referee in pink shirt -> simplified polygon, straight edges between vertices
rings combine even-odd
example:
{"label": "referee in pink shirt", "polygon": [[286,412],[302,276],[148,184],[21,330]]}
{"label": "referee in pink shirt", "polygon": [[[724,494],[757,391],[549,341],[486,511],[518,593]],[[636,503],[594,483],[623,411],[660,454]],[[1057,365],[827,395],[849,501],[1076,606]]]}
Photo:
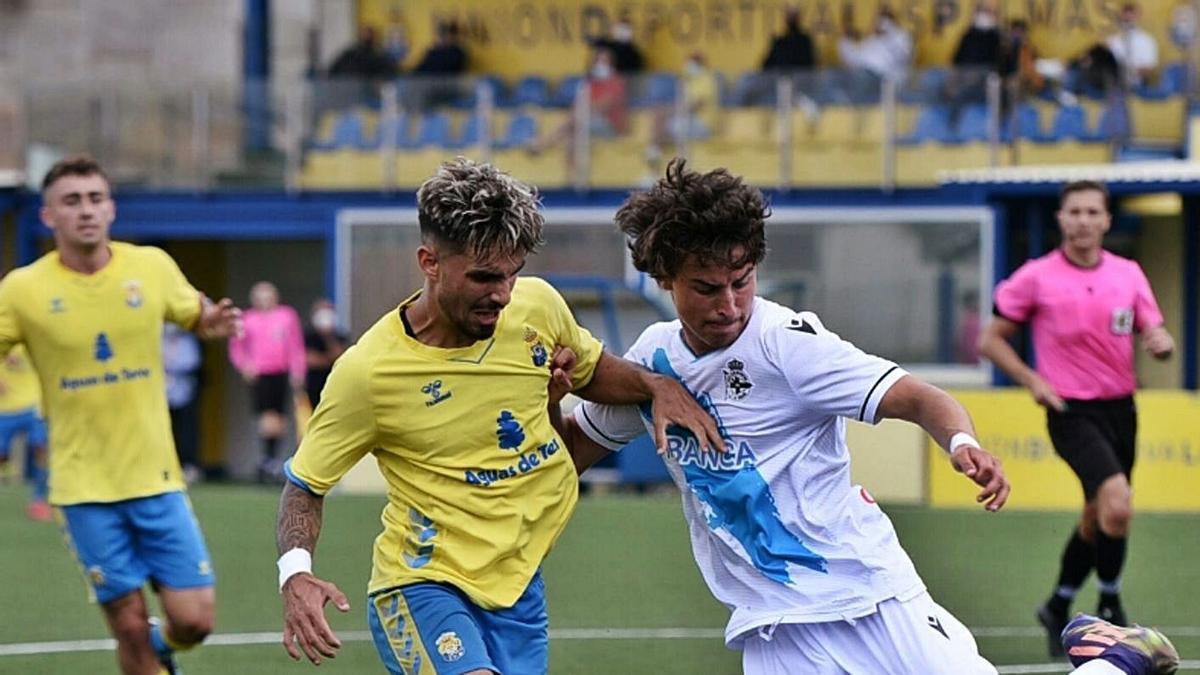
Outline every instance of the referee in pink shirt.
{"label": "referee in pink shirt", "polygon": [[[1062,248],[1028,262],[995,288],[995,315],[980,337],[980,351],[1016,382],[1028,388],[1035,400],[1047,409],[1048,431],[1057,452],[1070,466],[1082,483],[1085,501],[1081,519],[1063,551],[1057,587],[1036,615],[1048,633],[1051,656],[1063,655],[1059,637],[1068,620],[1071,601],[1094,566],[1100,591],[1098,616],[1119,625],[1128,624],[1118,596],[1132,514],[1130,477],[1135,458],[1136,412],[1135,406],[1134,333],[1139,333],[1143,349],[1161,360],[1171,355],[1174,345],[1145,274],[1137,263],[1102,249],[1102,240],[1111,225],[1107,187],[1094,181],[1077,181],[1062,187],[1057,219],[1062,235]],[[1032,370],[1008,343],[1024,322],[1030,324],[1037,367]]]}
{"label": "referee in pink shirt", "polygon": [[282,461],[277,456],[279,443],[285,431],[285,416],[290,392],[302,392],[306,368],[306,357],[300,318],[291,306],[279,304],[278,291],[274,285],[264,281],[253,285],[250,295],[252,308],[244,312],[244,334],[230,339],[229,354],[233,364],[252,387],[254,412],[257,416],[257,431],[263,447],[263,458],[259,465],[258,478],[261,483],[282,477]]}

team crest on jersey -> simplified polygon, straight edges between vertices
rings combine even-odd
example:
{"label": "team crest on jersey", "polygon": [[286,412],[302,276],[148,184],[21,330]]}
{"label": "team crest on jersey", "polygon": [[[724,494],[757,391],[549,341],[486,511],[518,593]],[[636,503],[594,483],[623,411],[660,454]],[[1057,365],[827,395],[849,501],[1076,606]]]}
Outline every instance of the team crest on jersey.
{"label": "team crest on jersey", "polygon": [[92,566],[87,569],[87,575],[89,580],[93,587],[103,586],[105,584],[106,578],[101,567],[97,566]]}
{"label": "team crest on jersey", "polygon": [[548,362],[548,353],[536,330],[528,326],[524,326],[524,331],[523,338],[529,349],[532,363],[537,367],[542,367]]}
{"label": "team crest on jersey", "polygon": [[435,641],[438,654],[447,662],[455,662],[462,658],[465,654],[465,649],[462,641],[454,631],[448,631],[440,634]]}
{"label": "team crest on jersey", "polygon": [[424,402],[427,407],[431,407],[451,397],[453,392],[447,392],[443,393],[441,390],[443,385],[442,380],[439,379],[431,382],[422,387],[421,391],[430,398]]}
{"label": "team crest on jersey", "polygon": [[726,388],[726,398],[730,400],[740,400],[746,397],[753,385],[746,372],[744,363],[737,359],[730,359],[723,370]]}
{"label": "team crest on jersey", "polygon": [[50,299],[50,313],[55,314],[66,312],[65,302],[63,298],[59,297],[55,297]]}
{"label": "team crest on jersey", "polygon": [[144,303],[144,298],[142,290],[142,283],[138,280],[127,280],[123,285],[126,305],[131,308],[140,308]]}

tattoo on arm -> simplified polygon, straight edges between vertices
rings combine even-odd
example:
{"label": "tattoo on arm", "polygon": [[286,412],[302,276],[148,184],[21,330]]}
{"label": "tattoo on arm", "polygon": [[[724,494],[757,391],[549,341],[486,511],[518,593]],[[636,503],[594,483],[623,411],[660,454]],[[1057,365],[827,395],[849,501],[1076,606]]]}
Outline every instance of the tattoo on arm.
{"label": "tattoo on arm", "polygon": [[283,491],[280,503],[277,525],[277,548],[280,555],[294,548],[302,548],[314,553],[321,527],[323,512],[323,498],[315,496],[288,482]]}

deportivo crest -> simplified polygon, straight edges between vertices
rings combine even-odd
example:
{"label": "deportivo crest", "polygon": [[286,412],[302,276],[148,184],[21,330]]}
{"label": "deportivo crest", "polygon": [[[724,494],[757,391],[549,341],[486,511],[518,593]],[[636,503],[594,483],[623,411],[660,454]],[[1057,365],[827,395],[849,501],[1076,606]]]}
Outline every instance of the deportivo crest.
{"label": "deportivo crest", "polygon": [[142,283],[138,280],[129,280],[124,282],[123,287],[125,298],[125,302],[128,307],[136,309],[141,307],[144,303],[144,298],[142,290]]}
{"label": "deportivo crest", "polygon": [[737,359],[730,359],[723,370],[726,388],[726,398],[730,400],[740,400],[746,397],[753,385],[746,372],[744,363]]}
{"label": "deportivo crest", "polygon": [[453,662],[462,658],[465,654],[465,649],[461,639],[457,636],[456,632],[448,631],[440,634],[435,641],[437,652],[446,662]]}

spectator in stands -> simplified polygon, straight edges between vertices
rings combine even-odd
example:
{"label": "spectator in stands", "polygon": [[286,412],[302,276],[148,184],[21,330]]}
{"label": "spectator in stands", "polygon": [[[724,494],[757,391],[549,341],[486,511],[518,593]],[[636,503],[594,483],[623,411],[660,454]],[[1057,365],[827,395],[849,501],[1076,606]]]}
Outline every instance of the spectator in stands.
{"label": "spectator in stands", "polygon": [[[627,88],[626,79],[616,72],[612,53],[606,49],[598,49],[593,52],[592,62],[586,83],[590,105],[589,131],[592,138],[608,138],[627,133],[629,124]],[[565,122],[549,134],[530,145],[527,149],[535,155],[565,142],[568,148],[567,159],[569,165],[573,162],[576,137],[576,114],[571,114]]]}
{"label": "spectator in stands", "polygon": [[637,75],[643,72],[645,68],[645,60],[641,51],[633,42],[633,27],[628,15],[622,14],[613,25],[608,38],[601,38],[593,41],[593,49],[607,49],[612,53],[616,72],[626,77]]}
{"label": "spectator in stands", "polygon": [[379,98],[378,85],[380,81],[395,77],[398,71],[397,65],[380,46],[377,33],[373,27],[364,25],[360,28],[357,41],[339,54],[329,68],[328,75],[334,81],[331,89],[318,97],[318,108],[332,107],[336,108],[362,105],[377,107]]}
{"label": "spectator in stands", "polygon": [[1111,49],[1103,42],[1096,42],[1080,56],[1070,62],[1069,68],[1076,73],[1074,93],[1078,94],[1086,90],[1106,96],[1117,94],[1121,89],[1122,78],[1120,64]]}
{"label": "spectator in stands", "polygon": [[1037,54],[1028,35],[1028,22],[1023,19],[1013,19],[1009,25],[1009,29],[1002,40],[999,72],[1004,79],[1002,93],[1002,118],[1007,119],[1008,112],[1012,110],[1015,103],[1040,93],[1052,86],[1037,68]]}
{"label": "spectator in stands", "polygon": [[305,381],[305,388],[310,405],[314,407],[319,403],[320,395],[334,363],[349,346],[349,336],[338,327],[335,307],[330,300],[323,298],[314,302],[310,316],[311,330],[305,333],[304,338],[307,370]]}
{"label": "spectator in stands", "polygon": [[380,46],[377,33],[373,27],[363,25],[359,31],[358,40],[339,54],[329,68],[329,77],[334,78],[348,78],[370,80],[386,79],[395,76],[397,72],[397,64]]}
{"label": "spectator in stands", "polygon": [[422,110],[450,103],[459,98],[462,89],[456,79],[467,73],[468,55],[461,43],[459,25],[454,22],[444,22],[438,25],[436,41],[426,52],[411,74],[424,81],[415,82],[406,97]]}
{"label": "spectator in stands", "polygon": [[688,56],[680,82],[681,86],[682,106],[667,104],[655,109],[652,141],[647,153],[647,160],[656,175],[659,171],[658,165],[661,160],[664,148],[685,139],[696,140],[709,137],[716,125],[719,109],[719,84],[715,72],[710,69],[703,53],[695,52]]}
{"label": "spectator in stands", "polygon": [[776,87],[776,80],[781,73],[793,73],[800,70],[809,70],[816,66],[815,52],[811,36],[801,28],[799,8],[792,6],[785,10],[784,32],[774,38],[762,64],[761,75],[745,80],[744,89],[735,96],[741,105],[761,105],[769,100]]}
{"label": "spectator in stands", "polygon": [[162,350],[167,399],[173,437],[185,481],[190,484],[199,480],[202,474],[199,462],[199,397],[202,355],[198,339],[192,333],[168,321],[163,327]]}
{"label": "spectator in stands", "polygon": [[1108,37],[1105,43],[1120,66],[1125,85],[1131,88],[1140,85],[1153,75],[1159,64],[1158,46],[1154,37],[1139,25],[1140,9],[1135,3],[1126,3],[1121,10],[1117,31]]}
{"label": "spectator in stands", "polygon": [[761,67],[764,72],[788,71],[813,68],[816,64],[812,38],[801,28],[799,9],[795,7],[788,7],[785,12],[785,31],[774,39]]}
{"label": "spectator in stands", "polygon": [[278,290],[271,282],[261,281],[254,285],[250,294],[252,308],[244,312],[244,330],[242,335],[230,339],[229,353],[231,361],[252,389],[252,405],[257,418],[257,431],[262,445],[263,455],[258,471],[259,482],[281,479],[283,461],[278,456],[278,446],[285,433],[285,417],[290,393],[301,390],[305,376],[305,353],[299,316],[292,307],[280,304]]}
{"label": "spectator in stands", "polygon": [[862,36],[850,20],[844,21],[843,34],[838,44],[839,57],[845,70],[849,95],[853,103],[879,101],[880,82],[885,79],[898,80],[903,78],[911,63],[914,44],[909,33],[898,24],[891,9],[885,6],[880,6],[873,31],[868,35]]}
{"label": "spectator in stands", "polygon": [[956,124],[959,114],[966,105],[984,103],[986,99],[986,86],[988,75],[998,71],[1001,63],[1003,38],[1000,30],[995,7],[988,2],[981,2],[976,9],[970,26],[960,39],[952,61],[954,68],[947,80],[947,99],[949,103],[951,125]]}

